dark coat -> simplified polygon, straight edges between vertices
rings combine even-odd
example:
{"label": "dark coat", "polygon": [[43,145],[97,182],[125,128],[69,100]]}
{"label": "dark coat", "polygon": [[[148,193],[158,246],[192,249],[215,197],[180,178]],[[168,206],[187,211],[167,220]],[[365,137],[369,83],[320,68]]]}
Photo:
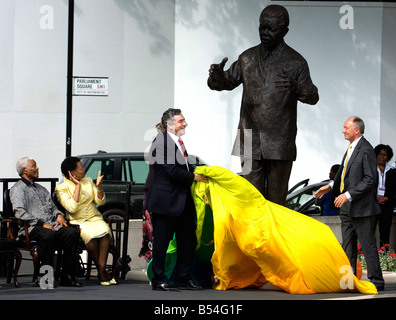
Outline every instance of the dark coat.
{"label": "dark coat", "polygon": [[[190,201],[186,202],[187,197],[191,197],[191,193],[190,188],[194,180],[193,168],[190,165],[188,171],[182,154],[170,136],[166,131],[158,134],[152,144],[149,154],[149,162],[152,167],[152,176],[148,194],[147,207],[148,211],[157,214],[171,216],[180,216],[184,209],[187,203],[193,203]],[[196,209],[192,206],[191,211]]]}
{"label": "dark coat", "polygon": [[[363,137],[362,137],[356,146],[347,165],[344,181],[344,190],[349,192],[352,198],[351,208],[349,213],[350,217],[365,217],[380,214],[381,211],[376,198],[378,180],[377,169],[377,162],[375,153],[370,143]],[[340,194],[340,187],[344,161],[346,156],[346,152],[343,158],[341,167],[338,171],[334,181],[331,203],[334,203],[334,199]]]}
{"label": "dark coat", "polygon": [[380,205],[383,214],[386,214],[393,215],[393,211],[396,204],[396,169],[391,169],[386,172],[385,187],[385,197],[388,197],[388,201],[383,204]]}

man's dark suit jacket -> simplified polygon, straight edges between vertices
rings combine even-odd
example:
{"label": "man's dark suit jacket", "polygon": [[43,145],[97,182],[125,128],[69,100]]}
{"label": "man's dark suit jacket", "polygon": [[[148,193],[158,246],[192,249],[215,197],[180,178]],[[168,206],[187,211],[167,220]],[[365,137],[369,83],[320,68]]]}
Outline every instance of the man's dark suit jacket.
{"label": "man's dark suit jacket", "polygon": [[380,206],[382,209],[382,213],[386,213],[390,215],[394,215],[393,214],[394,207],[396,203],[396,169],[391,169],[386,172],[385,187],[385,197],[388,197],[388,201],[381,205]]}
{"label": "man's dark suit jacket", "polygon": [[159,133],[153,142],[152,146],[149,153],[149,162],[152,167],[152,177],[149,189],[147,209],[150,212],[157,214],[171,216],[180,216],[185,208],[187,202],[191,207],[191,211],[196,209],[191,205],[193,201],[186,201],[187,197],[191,197],[190,188],[194,180],[193,168],[190,166],[188,171],[184,158],[178,147],[166,131],[163,133]]}
{"label": "man's dark suit jacket", "polygon": [[[347,165],[344,181],[344,192],[348,191],[352,197],[351,208],[349,214],[350,217],[365,217],[375,215],[381,213],[376,197],[376,191],[378,180],[377,170],[376,166],[377,162],[374,150],[369,142],[363,137],[362,137],[356,146]],[[346,153],[343,158],[341,167],[338,171],[334,181],[331,203],[333,204],[335,199],[340,193],[341,178],[343,170]]]}

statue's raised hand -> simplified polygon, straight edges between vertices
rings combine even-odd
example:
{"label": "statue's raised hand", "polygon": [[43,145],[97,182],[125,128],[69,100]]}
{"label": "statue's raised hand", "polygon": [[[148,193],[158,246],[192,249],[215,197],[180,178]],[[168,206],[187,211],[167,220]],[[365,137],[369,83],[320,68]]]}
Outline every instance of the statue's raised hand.
{"label": "statue's raised hand", "polygon": [[224,67],[229,58],[225,57],[220,64],[213,64],[210,66],[209,73],[208,84],[212,83],[217,81],[223,77]]}

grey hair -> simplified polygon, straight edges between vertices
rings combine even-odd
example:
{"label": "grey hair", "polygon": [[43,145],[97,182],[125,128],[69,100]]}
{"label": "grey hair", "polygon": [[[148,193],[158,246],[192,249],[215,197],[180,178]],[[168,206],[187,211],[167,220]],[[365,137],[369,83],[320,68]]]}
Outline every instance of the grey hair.
{"label": "grey hair", "polygon": [[16,169],[20,177],[21,176],[22,176],[24,170],[28,165],[29,160],[33,160],[32,158],[28,157],[24,157],[20,159],[19,159],[16,164]]}
{"label": "grey hair", "polygon": [[353,117],[352,118],[352,122],[353,120],[354,127],[359,129],[361,134],[364,134],[365,129],[365,125],[363,121],[360,117],[355,116]]}
{"label": "grey hair", "polygon": [[174,124],[174,116],[179,115],[181,114],[181,110],[179,109],[170,108],[164,112],[162,116],[161,121],[162,126],[166,131],[168,123],[172,125]]}

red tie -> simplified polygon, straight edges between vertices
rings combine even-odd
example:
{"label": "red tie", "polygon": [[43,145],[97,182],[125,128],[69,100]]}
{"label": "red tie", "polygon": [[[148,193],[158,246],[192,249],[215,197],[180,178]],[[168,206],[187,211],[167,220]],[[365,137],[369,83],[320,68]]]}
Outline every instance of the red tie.
{"label": "red tie", "polygon": [[186,157],[186,152],[184,144],[181,138],[179,138],[179,142],[182,150],[183,156]]}

